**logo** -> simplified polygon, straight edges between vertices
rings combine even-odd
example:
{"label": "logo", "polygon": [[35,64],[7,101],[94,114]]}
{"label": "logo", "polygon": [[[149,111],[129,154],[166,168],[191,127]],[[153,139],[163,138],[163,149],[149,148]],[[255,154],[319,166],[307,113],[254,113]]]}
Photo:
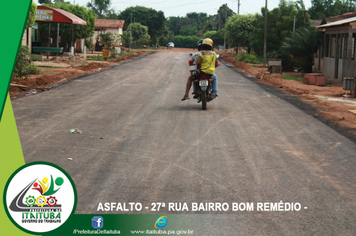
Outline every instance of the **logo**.
{"label": "logo", "polygon": [[92,227],[96,229],[101,229],[103,226],[103,221],[104,223],[103,217],[99,216],[94,216],[92,219]]}
{"label": "logo", "polygon": [[167,224],[167,216],[160,216],[162,217],[158,217],[155,223],[155,228],[164,228]]}
{"label": "logo", "polygon": [[76,190],[73,182],[69,175],[61,168],[51,163],[43,162],[34,162],[25,165],[16,170],[9,179],[5,187],[4,196],[4,204],[6,212],[11,221],[19,228],[25,232],[38,234],[51,231],[61,226],[68,219],[75,209],[77,197]]}

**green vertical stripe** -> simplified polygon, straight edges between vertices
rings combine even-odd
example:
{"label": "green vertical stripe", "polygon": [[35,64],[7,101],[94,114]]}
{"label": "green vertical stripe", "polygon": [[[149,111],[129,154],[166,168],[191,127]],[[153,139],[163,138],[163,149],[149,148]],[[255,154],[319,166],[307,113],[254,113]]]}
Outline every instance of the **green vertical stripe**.
{"label": "green vertical stripe", "polygon": [[25,26],[28,16],[29,9],[32,1],[30,0],[20,0],[16,2],[12,1],[1,1],[0,16],[2,35],[0,38],[0,42],[2,55],[0,58],[1,71],[0,69],[0,156],[1,160],[0,175],[0,192],[1,198],[0,211],[1,235],[28,235],[16,227],[8,218],[5,212],[3,202],[3,193],[5,184],[12,173],[19,167],[25,163],[18,134],[10,99],[8,95],[8,91],[18,51],[21,44]]}
{"label": "green vertical stripe", "polygon": [[16,60],[17,53],[21,44],[25,26],[28,16],[29,9],[32,2],[31,0],[20,0],[15,2],[13,1],[2,1],[0,11],[1,33],[0,42],[2,55],[0,59],[1,70],[0,71],[0,123],[6,99],[13,71]]}
{"label": "green vertical stripe", "polygon": [[15,235],[13,236],[22,235],[28,235],[19,229],[14,225],[12,223],[5,213],[3,202],[3,193],[5,185],[8,179],[14,171],[24,164],[25,164],[21,146],[18,134],[15,120],[9,96],[6,100],[2,121],[0,123],[0,154],[1,158],[0,173],[0,195],[2,199],[1,201],[0,208],[1,235]]}

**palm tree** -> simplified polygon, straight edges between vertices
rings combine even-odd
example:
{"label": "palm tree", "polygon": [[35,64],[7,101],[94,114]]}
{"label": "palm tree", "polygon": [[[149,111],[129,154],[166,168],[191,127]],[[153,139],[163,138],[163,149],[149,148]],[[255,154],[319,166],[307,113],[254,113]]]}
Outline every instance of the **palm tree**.
{"label": "palm tree", "polygon": [[305,73],[312,73],[313,56],[317,51],[322,41],[322,36],[321,32],[317,31],[315,27],[311,27],[309,28],[304,28],[298,29],[293,33],[292,37],[286,38],[283,43],[282,51],[295,57],[300,57],[305,58],[302,68]]}
{"label": "palm tree", "polygon": [[92,1],[87,3],[87,7],[93,10],[96,15],[101,19],[105,18],[105,16],[110,9],[109,8],[111,4],[111,0],[90,0]]}

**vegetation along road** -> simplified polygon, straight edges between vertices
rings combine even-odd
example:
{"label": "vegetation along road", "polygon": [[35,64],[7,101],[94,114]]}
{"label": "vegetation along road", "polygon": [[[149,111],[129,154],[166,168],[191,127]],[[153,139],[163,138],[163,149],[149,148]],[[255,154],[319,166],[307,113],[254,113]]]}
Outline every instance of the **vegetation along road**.
{"label": "vegetation along road", "polygon": [[[182,102],[188,71],[188,53],[167,51],[152,54],[103,72],[78,79],[46,92],[13,100],[13,106],[26,162],[39,161],[48,161],[63,167],[72,177],[78,190],[78,204],[76,213],[83,214],[88,213],[97,214],[98,203],[113,202],[139,202],[148,207],[153,202],[187,202],[254,203],[254,211],[203,212],[199,223],[217,235],[260,235],[353,235],[356,231],[356,182],[356,144],[296,107],[268,92],[224,65],[217,69],[219,80],[219,97],[208,104],[208,111],[201,111],[201,105],[192,99]],[[300,203],[301,209],[290,211],[256,211],[257,203],[281,203]],[[69,129],[79,128],[83,134],[70,134]],[[171,214],[166,206],[158,213]],[[144,208],[140,213],[154,213]],[[110,211],[105,213],[128,213]]]}

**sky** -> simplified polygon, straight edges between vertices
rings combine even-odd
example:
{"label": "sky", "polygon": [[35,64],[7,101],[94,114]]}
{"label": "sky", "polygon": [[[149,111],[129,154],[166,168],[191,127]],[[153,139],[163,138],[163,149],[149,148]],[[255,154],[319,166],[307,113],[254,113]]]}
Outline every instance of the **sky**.
{"label": "sky", "polygon": [[[221,5],[225,4],[237,14],[237,0],[194,0],[196,1],[188,0],[145,0],[111,0],[111,8],[117,11],[122,11],[131,6],[143,6],[163,11],[166,17],[173,16],[184,16],[190,12],[203,12],[209,15],[217,14],[218,9]],[[261,8],[265,6],[265,0],[240,0],[240,14],[252,14],[261,12]],[[267,8],[271,10],[279,6],[279,0],[267,0],[268,2]],[[90,0],[65,0],[73,4],[77,4],[81,6],[86,6]],[[304,0],[305,5],[307,10],[311,5],[310,0]],[[38,0],[34,0],[35,3],[38,4]]]}

